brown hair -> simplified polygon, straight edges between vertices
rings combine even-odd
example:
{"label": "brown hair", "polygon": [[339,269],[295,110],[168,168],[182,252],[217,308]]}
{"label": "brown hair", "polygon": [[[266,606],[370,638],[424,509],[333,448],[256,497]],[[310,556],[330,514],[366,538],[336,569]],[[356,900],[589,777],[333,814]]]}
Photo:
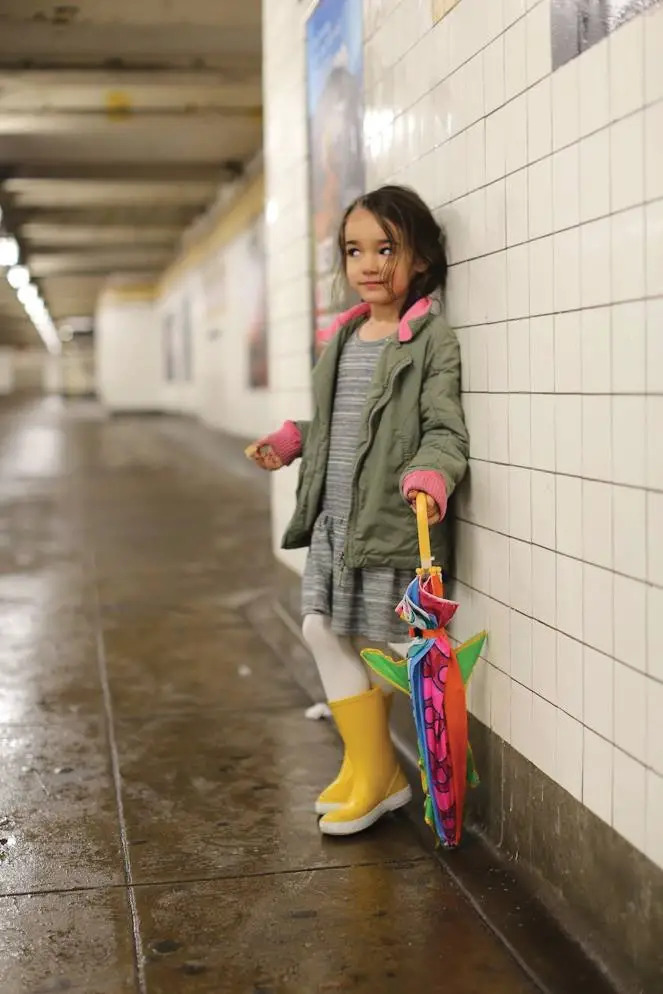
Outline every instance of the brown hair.
{"label": "brown hair", "polygon": [[[387,237],[395,246],[399,239],[412,253],[415,260],[425,265],[423,272],[415,273],[403,309],[403,313],[420,298],[445,289],[447,275],[446,242],[445,234],[428,207],[415,191],[398,185],[386,185],[355,199],[345,210],[338,233],[339,269],[338,275],[342,282],[345,278],[346,256],[345,231],[348,218],[356,208],[364,208],[374,216],[384,230]],[[386,281],[389,286],[395,263],[392,259],[387,262]]]}

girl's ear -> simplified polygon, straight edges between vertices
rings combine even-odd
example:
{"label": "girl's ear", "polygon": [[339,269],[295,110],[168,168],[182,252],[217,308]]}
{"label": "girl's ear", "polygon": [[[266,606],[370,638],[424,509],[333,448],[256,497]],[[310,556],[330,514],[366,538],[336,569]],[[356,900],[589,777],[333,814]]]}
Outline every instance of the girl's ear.
{"label": "girl's ear", "polygon": [[419,274],[426,272],[428,266],[423,260],[419,259],[415,259],[413,268],[413,272]]}

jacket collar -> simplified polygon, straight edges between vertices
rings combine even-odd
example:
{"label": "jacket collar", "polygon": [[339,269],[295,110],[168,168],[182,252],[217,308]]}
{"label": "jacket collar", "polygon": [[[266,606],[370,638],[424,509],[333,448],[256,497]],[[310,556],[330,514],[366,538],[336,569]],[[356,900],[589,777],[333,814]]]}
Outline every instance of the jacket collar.
{"label": "jacket collar", "polygon": [[[398,343],[406,343],[411,341],[419,329],[416,323],[430,312],[433,300],[429,297],[421,297],[403,316],[400,321],[398,329]],[[363,302],[356,305],[339,315],[334,322],[320,333],[320,340],[327,343],[340,329],[351,322],[370,313],[370,305]]]}

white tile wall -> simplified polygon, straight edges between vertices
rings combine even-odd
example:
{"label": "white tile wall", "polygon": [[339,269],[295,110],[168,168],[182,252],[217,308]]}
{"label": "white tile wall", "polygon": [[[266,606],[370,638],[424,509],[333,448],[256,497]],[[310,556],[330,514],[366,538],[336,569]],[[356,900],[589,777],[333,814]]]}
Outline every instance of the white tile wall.
{"label": "white tile wall", "polygon": [[[293,1],[281,4],[263,4],[263,94],[266,122],[264,144],[267,208],[266,240],[269,295],[270,394],[273,422],[276,427],[286,419],[310,417],[311,292],[310,288],[308,206],[301,192],[307,188],[307,161],[305,91],[305,18],[307,5]],[[281,537],[292,513],[297,470],[293,467],[272,476],[272,520],[275,552],[291,567],[302,570],[304,559],[303,553],[284,553],[279,550]]]}
{"label": "white tile wall", "polygon": [[[429,0],[364,0],[366,108],[389,109],[382,134],[367,149],[369,186],[391,180],[415,185],[448,228],[451,262],[447,310],[461,341],[466,412],[472,435],[471,486],[458,496],[460,633],[483,625],[491,632],[479,688],[469,703],[495,731],[663,867],[663,624],[663,366],[663,5],[653,7],[551,75],[550,0],[462,0],[434,26]],[[267,187],[274,219],[268,230],[271,352],[279,357],[274,378],[274,419],[306,415],[310,401],[302,359],[311,344],[306,244],[304,79],[304,3],[288,2],[264,5]],[[293,471],[274,479],[274,521],[278,532],[292,509]]]}

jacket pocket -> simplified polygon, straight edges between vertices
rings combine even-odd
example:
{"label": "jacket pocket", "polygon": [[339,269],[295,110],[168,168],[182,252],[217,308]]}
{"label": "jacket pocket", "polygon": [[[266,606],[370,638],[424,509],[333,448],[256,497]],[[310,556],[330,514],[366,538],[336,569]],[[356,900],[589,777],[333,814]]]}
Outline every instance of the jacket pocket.
{"label": "jacket pocket", "polygon": [[396,437],[398,444],[396,453],[400,460],[400,472],[412,461],[418,450],[420,442],[419,438],[413,433],[407,433],[399,429],[396,433]]}

